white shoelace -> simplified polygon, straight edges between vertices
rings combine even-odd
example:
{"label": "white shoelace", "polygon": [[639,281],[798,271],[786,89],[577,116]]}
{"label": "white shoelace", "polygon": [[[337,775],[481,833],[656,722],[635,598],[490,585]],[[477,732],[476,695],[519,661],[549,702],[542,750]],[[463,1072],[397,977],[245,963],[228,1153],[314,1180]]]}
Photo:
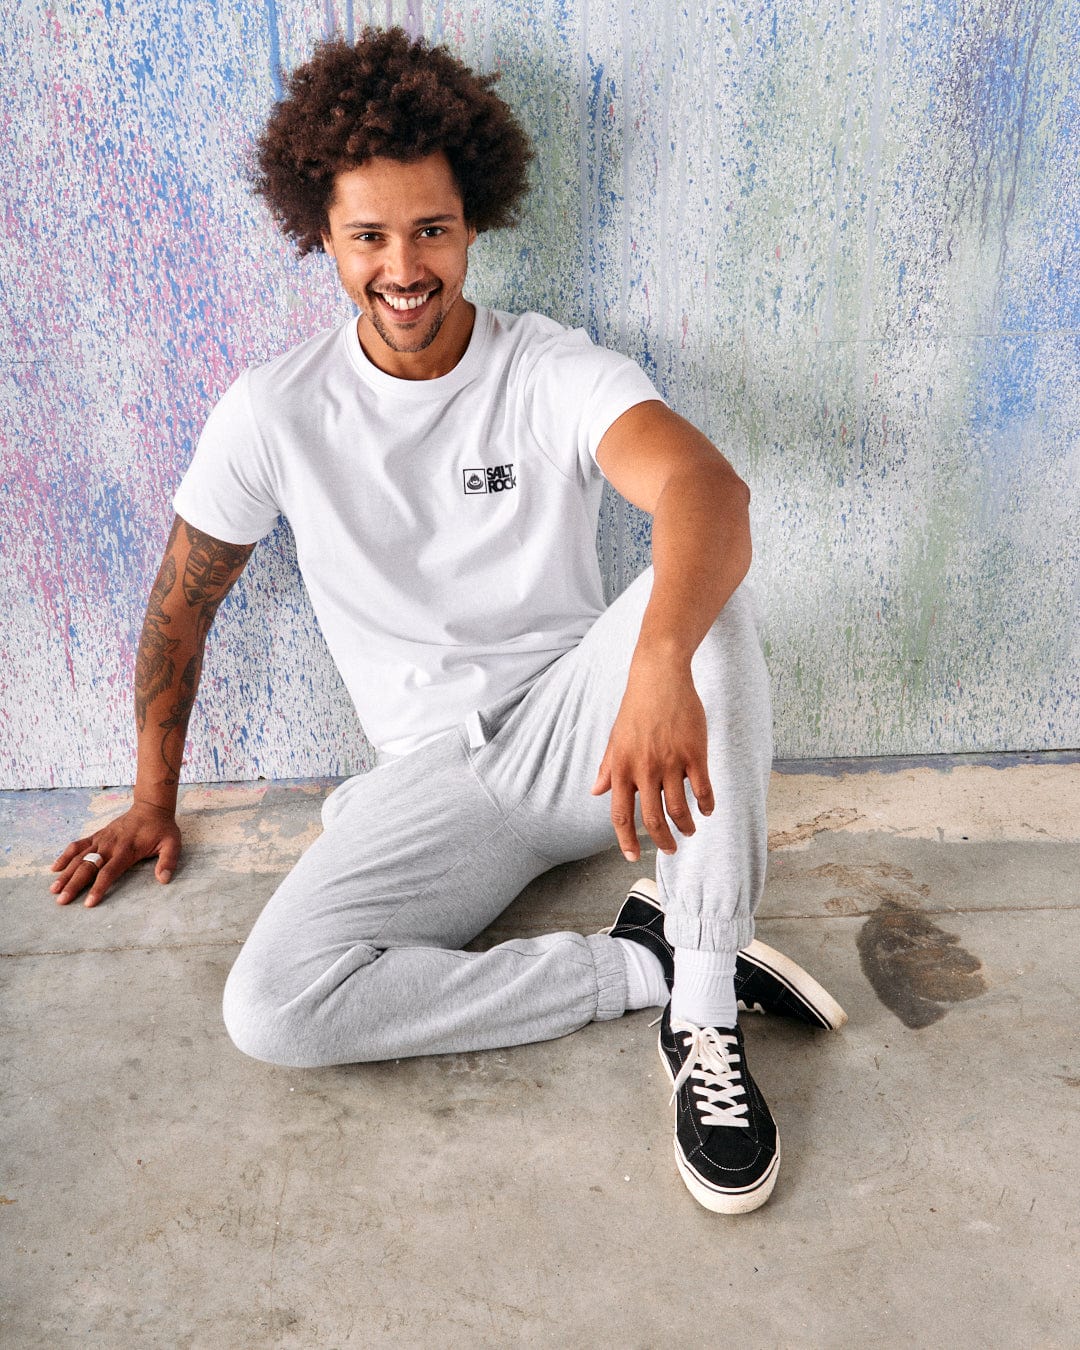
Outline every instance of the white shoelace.
{"label": "white shoelace", "polygon": [[741,1061],[736,1037],[711,1027],[700,1028],[687,1025],[674,1032],[685,1043],[689,1042],[686,1058],[673,1086],[672,1102],[688,1079],[693,1079],[692,1090],[696,1095],[701,1122],[705,1125],[749,1127],[746,1093],[739,1066]]}

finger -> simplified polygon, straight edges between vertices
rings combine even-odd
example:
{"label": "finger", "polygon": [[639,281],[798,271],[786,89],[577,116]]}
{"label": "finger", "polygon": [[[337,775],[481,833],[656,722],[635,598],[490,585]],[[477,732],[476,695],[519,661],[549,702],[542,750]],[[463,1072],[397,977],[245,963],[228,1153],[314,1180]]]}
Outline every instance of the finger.
{"label": "finger", "polygon": [[130,863],[114,858],[104,864],[96,877],[84,902],[85,907],[91,908],[97,906],[103,899],[111,887],[114,881],[127,870]]}
{"label": "finger", "polygon": [[54,880],[50,885],[49,889],[51,893],[55,895],[59,893],[63,892],[67,879],[67,875],[62,875]]}
{"label": "finger", "polygon": [[87,838],[71,842],[51,865],[50,871],[59,871],[65,868],[80,855],[90,850],[91,839]]}
{"label": "finger", "polygon": [[50,886],[50,891],[57,895],[57,903],[66,903],[92,881],[93,865],[84,862],[82,857],[78,857],[68,863],[64,871]]}
{"label": "finger", "polygon": [[[55,901],[62,905],[68,904],[95,881],[98,871],[94,864],[81,859],[71,865],[60,880],[60,889]],[[58,885],[54,882],[53,889]]]}
{"label": "finger", "polygon": [[171,880],[178,864],[180,852],[180,841],[169,837],[162,845],[159,851],[158,859],[155,869],[155,875],[158,881],[163,884],[168,884]]}
{"label": "finger", "polygon": [[53,865],[53,870],[57,870],[63,862],[63,870],[60,877],[53,881],[49,889],[54,893],[65,890],[70,879],[83,865],[85,855],[94,850],[94,838],[91,837],[73,842],[67,847]]}
{"label": "finger", "polygon": [[642,819],[645,828],[660,851],[666,854],[673,854],[676,850],[676,844],[670,830],[664,810],[660,787],[657,783],[639,784]]}
{"label": "finger", "polygon": [[683,836],[693,835],[696,829],[686,795],[683,777],[672,774],[664,779],[663,797],[667,816]]}
{"label": "finger", "polygon": [[606,751],[599,769],[597,777],[591,789],[591,794],[598,796],[603,795],[611,789],[612,783],[612,778],[609,755]]}
{"label": "finger", "polygon": [[694,764],[687,765],[687,774],[694,797],[701,813],[707,816],[712,814],[715,806],[715,800],[706,764]]}
{"label": "finger", "polygon": [[614,780],[611,786],[611,820],[617,840],[625,858],[629,861],[636,862],[640,857],[640,846],[635,825],[635,792],[632,784],[622,780]]}

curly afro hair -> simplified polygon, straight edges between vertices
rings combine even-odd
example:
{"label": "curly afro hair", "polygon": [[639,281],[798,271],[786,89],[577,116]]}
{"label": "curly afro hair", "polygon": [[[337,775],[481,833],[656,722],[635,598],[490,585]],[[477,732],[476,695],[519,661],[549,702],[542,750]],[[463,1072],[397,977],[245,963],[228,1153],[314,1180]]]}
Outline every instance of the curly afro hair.
{"label": "curly afro hair", "polygon": [[515,207],[527,188],[527,166],[533,154],[527,136],[504,101],[492,91],[498,74],[476,75],[444,47],[411,40],[401,27],[384,30],[366,28],[354,46],[339,37],[320,42],[310,60],[296,68],[288,79],[286,97],[275,105],[256,149],[253,189],[265,199],[279,228],[296,242],[300,256],[321,249],[337,174],[377,156],[408,162],[441,151],[446,154],[462,196],[465,219],[479,232],[516,223]]}

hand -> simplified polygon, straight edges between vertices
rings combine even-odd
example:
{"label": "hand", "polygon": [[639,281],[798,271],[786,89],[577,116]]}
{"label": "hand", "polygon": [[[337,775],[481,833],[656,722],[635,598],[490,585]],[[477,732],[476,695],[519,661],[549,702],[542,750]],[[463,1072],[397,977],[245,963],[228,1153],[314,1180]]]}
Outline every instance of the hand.
{"label": "hand", "polygon": [[674,675],[670,666],[635,657],[626,689],[592,792],[596,796],[611,790],[611,818],[620,847],[629,862],[640,859],[640,847],[635,825],[635,798],[640,795],[643,824],[657,846],[663,853],[674,854],[677,846],[669,825],[669,819],[683,836],[693,835],[695,826],[684,788],[687,778],[702,814],[712,814],[714,800],[708,773],[706,716],[687,668]]}
{"label": "hand", "polygon": [[[114,883],[137,862],[154,855],[159,858],[154,872],[158,881],[166,885],[171,880],[180,856],[181,837],[174,813],[166,808],[136,802],[128,811],[88,837],[71,842],[52,865],[51,870],[61,874],[49,887],[59,904],[66,905],[89,887],[85,907],[98,905]],[[83,861],[85,855],[93,852],[100,854],[104,861],[100,866]]]}

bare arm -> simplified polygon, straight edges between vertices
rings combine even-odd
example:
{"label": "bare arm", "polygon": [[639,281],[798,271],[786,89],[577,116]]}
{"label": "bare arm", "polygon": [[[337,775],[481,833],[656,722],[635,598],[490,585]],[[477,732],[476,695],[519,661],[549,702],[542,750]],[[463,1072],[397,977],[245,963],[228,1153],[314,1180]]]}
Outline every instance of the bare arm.
{"label": "bare arm", "polygon": [[750,566],[749,489],[705,436],[657,401],[635,406],[615,422],[602,441],[597,456],[601,469],[620,493],[653,516],[654,583],[631,664],[626,690],[593,791],[597,796],[610,790],[612,823],[626,858],[637,861],[640,849],[634,822],[635,796],[640,796],[643,823],[659,849],[670,854],[677,848],[668,819],[686,836],[695,829],[684,786],[688,779],[700,809],[709,815],[714,804],[707,763],[706,715],[691,679],[691,656]]}
{"label": "bare arm", "polygon": [[[115,880],[142,858],[157,855],[157,880],[170,881],[179,856],[181,839],[174,815],[188,722],[201,675],[206,638],[220,604],[241,573],[255,546],[230,544],[202,533],[176,516],[149,599],[138,650],[135,675],[135,707],[138,742],[137,774],[132,808],[93,835],[70,843],[51,868],[61,874],[50,887],[60,904],[67,904],[88,887],[87,907],[98,904]],[[87,852],[99,853],[104,860],[100,868],[82,859]]]}

